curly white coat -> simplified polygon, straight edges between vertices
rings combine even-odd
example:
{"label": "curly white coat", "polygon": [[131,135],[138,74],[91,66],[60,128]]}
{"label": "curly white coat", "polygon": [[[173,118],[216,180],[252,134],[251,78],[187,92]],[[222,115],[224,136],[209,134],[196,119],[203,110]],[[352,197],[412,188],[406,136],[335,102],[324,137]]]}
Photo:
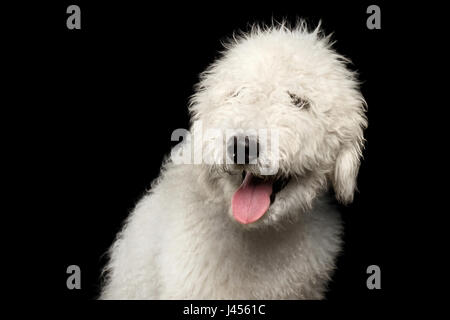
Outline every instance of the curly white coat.
{"label": "curly white coat", "polygon": [[[328,202],[325,195],[329,186],[333,186],[338,200],[344,203],[352,202],[363,143],[363,130],[367,125],[364,100],[359,90],[355,74],[346,67],[348,60],[332,50],[329,37],[323,36],[319,27],[310,32],[302,22],[296,27],[290,29],[283,24],[270,27],[254,27],[251,32],[232,38],[221,58],[203,73],[190,107],[193,124],[202,121],[203,129],[275,129],[279,131],[278,176],[292,177],[287,186],[279,192],[266,214],[258,221],[249,225],[241,225],[232,218],[231,198],[241,182],[242,167],[225,164],[175,164],[170,157],[163,166],[160,177],[154,182],[150,191],[138,204],[127,220],[110,251],[110,261],[105,270],[107,275],[101,298],[108,299],[323,299],[327,283],[334,269],[336,257],[341,247],[341,222],[338,212]],[[218,144],[206,139],[203,143],[204,156],[217,157]],[[290,94],[294,94],[308,103],[308,108],[300,109],[293,104]],[[246,167],[257,175],[258,165]],[[191,149],[192,143],[183,143],[183,150]]]}

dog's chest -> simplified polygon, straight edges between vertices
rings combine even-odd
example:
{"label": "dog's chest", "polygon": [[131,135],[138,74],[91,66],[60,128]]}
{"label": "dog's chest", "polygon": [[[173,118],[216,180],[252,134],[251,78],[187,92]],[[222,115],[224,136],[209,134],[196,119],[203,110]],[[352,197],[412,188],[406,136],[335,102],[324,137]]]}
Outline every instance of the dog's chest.
{"label": "dog's chest", "polygon": [[186,225],[182,232],[178,229],[178,234],[167,238],[167,245],[162,255],[162,265],[164,265],[161,298],[182,299],[260,299],[295,298],[301,296],[301,289],[298,284],[302,283],[306,274],[311,274],[309,270],[314,269],[311,263],[311,257],[306,254],[305,245],[310,246],[310,239],[305,239],[309,235],[303,232],[306,225],[300,225],[289,230],[265,232],[250,232],[237,229],[226,223],[212,225],[215,219],[208,219],[204,221],[190,221],[191,225]]}

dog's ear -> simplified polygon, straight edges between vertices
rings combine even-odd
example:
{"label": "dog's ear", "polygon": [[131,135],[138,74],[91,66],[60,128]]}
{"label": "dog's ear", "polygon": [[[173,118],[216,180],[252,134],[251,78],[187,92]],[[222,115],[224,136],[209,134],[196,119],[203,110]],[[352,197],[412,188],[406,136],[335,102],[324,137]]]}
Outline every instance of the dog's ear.
{"label": "dog's ear", "polygon": [[346,101],[341,104],[346,106],[341,109],[341,121],[337,121],[338,127],[335,128],[340,145],[335,161],[334,171],[331,178],[337,200],[343,204],[347,204],[353,202],[354,193],[357,189],[356,182],[360,164],[360,160],[362,156],[362,150],[364,146],[364,137],[363,132],[368,126],[367,118],[365,114],[367,107],[366,102],[359,91],[353,89],[352,94],[348,95]]}
{"label": "dog's ear", "polygon": [[333,184],[336,196],[336,197],[341,203],[345,204],[352,203],[354,194],[356,187],[356,180],[360,164],[361,150],[361,145],[358,141],[354,143],[347,143],[342,146],[339,152],[336,160],[333,180]]}

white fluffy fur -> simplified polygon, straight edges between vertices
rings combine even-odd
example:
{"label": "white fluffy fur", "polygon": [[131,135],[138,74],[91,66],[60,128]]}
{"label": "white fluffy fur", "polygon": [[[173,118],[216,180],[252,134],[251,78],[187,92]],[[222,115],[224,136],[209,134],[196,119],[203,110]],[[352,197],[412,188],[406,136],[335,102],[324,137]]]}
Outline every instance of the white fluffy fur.
{"label": "white fluffy fur", "polygon": [[[347,60],[333,50],[328,37],[324,37],[318,28],[310,32],[301,22],[296,28],[289,28],[284,25],[267,28],[256,27],[250,32],[234,38],[227,46],[223,56],[203,73],[190,107],[193,123],[201,120],[204,128],[239,129],[275,128],[280,131],[279,176],[292,176],[291,182],[276,196],[275,201],[260,221],[246,226],[239,224],[232,218],[230,206],[232,196],[241,182],[241,168],[234,165],[176,165],[169,159],[163,166],[160,177],[154,182],[150,191],[137,205],[111,249],[106,281],[101,298],[106,299],[320,299],[324,297],[327,282],[332,274],[336,257],[341,247],[341,221],[338,213],[327,201],[325,192],[330,184],[334,187],[337,198],[344,203],[352,202],[363,142],[363,130],[367,123],[364,114],[365,104],[353,72],[346,68]],[[293,105],[288,91],[310,102],[309,110],[301,110]],[[214,152],[218,145],[206,140],[203,146],[207,155],[217,157]],[[245,169],[258,173],[258,164]],[[191,148],[187,142],[183,148]]]}

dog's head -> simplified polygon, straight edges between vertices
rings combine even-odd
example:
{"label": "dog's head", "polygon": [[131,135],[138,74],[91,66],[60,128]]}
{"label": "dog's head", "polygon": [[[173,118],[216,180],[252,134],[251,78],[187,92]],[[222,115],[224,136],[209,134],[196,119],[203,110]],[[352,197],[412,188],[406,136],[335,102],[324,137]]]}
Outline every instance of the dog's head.
{"label": "dog's head", "polygon": [[227,45],[223,56],[203,73],[190,107],[193,124],[201,123],[204,136],[202,147],[209,178],[220,185],[223,195],[230,205],[230,214],[238,221],[244,224],[258,225],[269,224],[279,220],[292,219],[311,208],[314,199],[329,185],[333,185],[337,199],[343,203],[350,203],[353,199],[363,143],[363,130],[367,124],[365,116],[365,102],[359,90],[355,74],[346,67],[348,60],[334,51],[328,37],[324,37],[318,28],[309,32],[304,24],[291,29],[283,25],[269,28],[256,27],[249,33],[235,38]]}

